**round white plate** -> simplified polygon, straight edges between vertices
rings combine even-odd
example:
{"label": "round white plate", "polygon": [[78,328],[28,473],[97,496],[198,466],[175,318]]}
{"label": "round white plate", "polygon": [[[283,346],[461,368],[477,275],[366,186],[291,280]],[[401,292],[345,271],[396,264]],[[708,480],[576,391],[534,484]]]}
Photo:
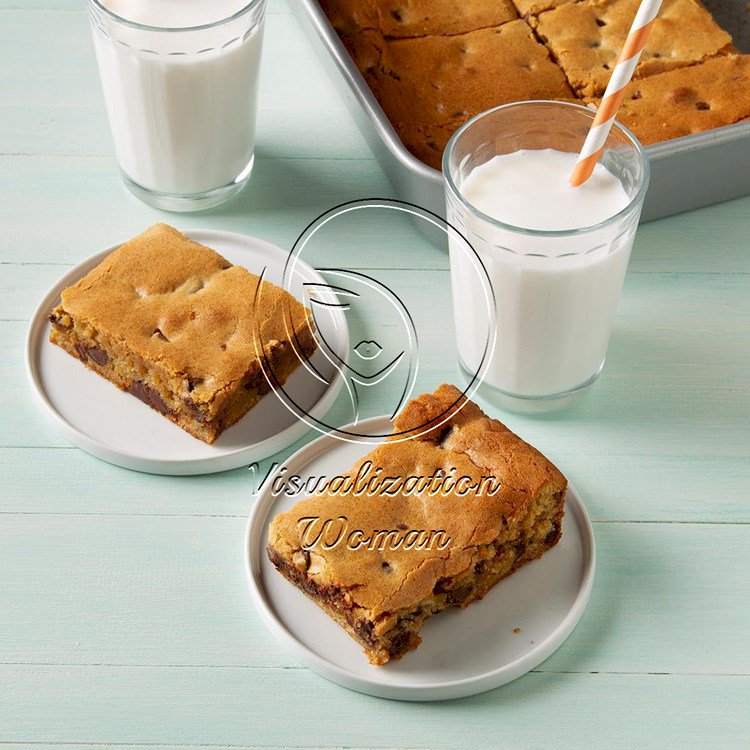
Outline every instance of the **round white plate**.
{"label": "round white plate", "polygon": [[[74,444],[100,459],[130,469],[158,474],[187,475],[224,471],[258,461],[287,447],[305,434],[310,428],[294,414],[272,390],[244,418],[227,430],[211,446],[194,438],[131,395],[123,392],[49,341],[48,313],[59,302],[61,291],[81,278],[120,245],[115,245],[87,259],[61,278],[42,300],[31,321],[26,344],[27,371],[33,390],[43,406]],[[235,265],[241,265],[258,275],[265,269],[265,279],[280,285],[288,253],[277,246],[249,236],[216,230],[191,230],[185,233],[192,239],[215,249]],[[313,376],[305,367],[297,367],[284,388],[310,414],[320,419],[333,403],[341,385],[341,378],[318,350],[310,360],[326,378],[327,384]],[[345,357],[349,347],[349,336],[345,318],[341,311],[331,308],[328,312],[318,311],[316,322],[326,341]],[[291,291],[298,300],[304,300],[304,282],[326,283],[310,266],[298,262]]]}
{"label": "round white plate", "polygon": [[[274,569],[265,552],[268,524],[275,515],[288,509],[298,500],[271,492],[272,474],[262,486],[247,525],[245,543],[246,570],[255,606],[276,639],[304,664],[327,679],[351,689],[381,697],[417,701],[451,699],[479,693],[507,683],[530,671],[551,655],[571,633],[584,612],[591,591],[595,567],[595,542],[589,517],[575,489],[569,486],[561,540],[555,547],[494,587],[484,598],[463,610],[451,609],[429,619],[421,631],[422,645],[399,660],[381,667],[371,666],[357,643],[345,631]],[[304,447],[286,461],[287,475],[332,477],[346,470],[374,446],[343,442],[326,434]],[[386,416],[360,422],[358,430],[382,435],[390,423]]]}

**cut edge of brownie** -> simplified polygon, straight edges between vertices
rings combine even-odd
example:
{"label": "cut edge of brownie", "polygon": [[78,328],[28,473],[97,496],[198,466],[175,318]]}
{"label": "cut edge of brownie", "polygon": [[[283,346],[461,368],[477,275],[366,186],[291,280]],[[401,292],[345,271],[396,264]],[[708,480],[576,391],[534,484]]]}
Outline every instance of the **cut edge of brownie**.
{"label": "cut edge of brownie", "polygon": [[[134,396],[196,438],[210,444],[214,442],[222,432],[234,424],[252,409],[271,388],[260,360],[254,359],[238,386],[214,415],[201,405],[193,402],[189,397],[190,384],[184,385],[185,378],[160,371],[159,363],[144,360],[129,348],[126,342],[112,340],[86,321],[78,321],[59,305],[47,315],[51,325],[50,340],[121,390]],[[267,369],[271,369],[273,381],[281,386],[300,363],[298,352],[308,358],[317,347],[310,317],[306,314],[306,324],[294,331],[295,339],[294,346],[287,341],[275,342],[270,348]]]}
{"label": "cut edge of brownie", "polygon": [[[385,612],[375,621],[362,617],[345,590],[334,585],[321,586],[307,575],[310,562],[309,552],[299,549],[287,560],[272,546],[266,547],[269,559],[279,572],[346,630],[363,648],[371,664],[381,666],[393,660],[398,660],[422,643],[418,631],[429,617],[452,607],[465,607],[484,596],[500,581],[527,563],[541,557],[544,552],[556,545],[561,537],[566,487],[556,490],[551,481],[529,505],[525,513],[511,520],[504,526],[505,534],[497,537],[493,543],[476,547],[476,558],[470,567],[457,576],[438,580],[431,595],[414,605],[395,612]],[[376,634],[378,621],[395,619],[394,625],[382,634]],[[295,563],[295,556],[301,564]]]}

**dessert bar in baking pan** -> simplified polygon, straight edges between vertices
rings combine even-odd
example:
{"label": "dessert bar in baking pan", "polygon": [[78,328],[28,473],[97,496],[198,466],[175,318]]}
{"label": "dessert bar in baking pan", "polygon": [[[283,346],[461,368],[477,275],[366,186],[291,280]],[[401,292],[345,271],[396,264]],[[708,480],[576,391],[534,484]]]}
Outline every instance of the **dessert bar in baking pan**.
{"label": "dessert bar in baking pan", "polygon": [[[641,219],[647,221],[750,194],[750,120],[646,146],[651,168],[651,184]],[[314,45],[361,131],[400,199],[417,204],[442,216],[446,215],[441,172],[423,163],[408,151],[356,66],[317,0],[296,0],[291,6]],[[745,0],[709,0],[704,3],[718,23],[731,34],[736,48],[743,53],[750,53],[750,31]],[[440,245],[445,245],[444,235],[436,229],[430,238]]]}

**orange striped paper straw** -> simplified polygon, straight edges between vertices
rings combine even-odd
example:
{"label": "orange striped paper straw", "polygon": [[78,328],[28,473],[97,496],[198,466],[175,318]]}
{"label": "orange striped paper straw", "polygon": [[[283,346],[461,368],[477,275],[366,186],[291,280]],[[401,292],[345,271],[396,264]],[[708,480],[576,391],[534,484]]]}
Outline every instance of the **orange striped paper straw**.
{"label": "orange striped paper straw", "polygon": [[596,163],[602,152],[608,135],[624,95],[624,89],[631,79],[645,45],[647,38],[662,4],[662,0],[643,0],[639,8],[597,111],[596,115],[585,141],[570,179],[571,186],[577,187],[582,184],[591,176]]}

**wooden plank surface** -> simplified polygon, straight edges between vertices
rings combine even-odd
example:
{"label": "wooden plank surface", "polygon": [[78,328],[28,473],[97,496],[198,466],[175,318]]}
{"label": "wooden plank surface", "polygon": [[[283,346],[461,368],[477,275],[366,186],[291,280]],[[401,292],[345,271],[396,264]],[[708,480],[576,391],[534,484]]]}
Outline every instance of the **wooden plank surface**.
{"label": "wooden plank surface", "polygon": [[[591,605],[568,642],[533,673],[499,690],[453,703],[411,705],[368,698],[328,683],[295,663],[275,642],[251,607],[242,570],[242,532],[253,499],[246,469],[194,478],[153,477],[108,466],[71,447],[37,409],[25,380],[22,347],[29,318],[46,289],[79,260],[160,220],[251,233],[288,249],[309,221],[338,202],[393,193],[283,1],[270,2],[262,76],[257,165],[250,186],[238,200],[208,214],[176,217],[151,209],[127,194],[117,174],[82,0],[0,0],[0,406],[4,419],[0,452],[0,746],[40,748],[144,747],[559,748],[745,748],[750,746],[750,652],[746,646],[750,607],[750,255],[750,197],[653,223],[639,229],[604,375],[586,402],[564,414],[538,419],[495,413],[559,464],[581,492],[594,522],[600,560]],[[333,232],[317,250],[315,265],[374,269],[382,282],[397,286],[425,333],[420,344],[425,388],[458,376],[446,307],[450,292],[447,257],[403,222],[395,231],[375,217],[361,219],[354,248],[350,231]],[[369,413],[380,413],[385,405],[376,397],[364,404]],[[374,309],[362,324],[378,325]]]}
{"label": "wooden plank surface", "polygon": [[[69,668],[45,667],[9,668],[0,672],[20,710],[0,728],[0,739],[12,743],[54,743],[178,745],[206,746],[205,737],[214,738],[215,744],[239,747],[364,748],[382,747],[417,748],[495,747],[535,749],[599,747],[606,736],[606,746],[620,750],[651,747],[677,747],[703,750],[707,747],[746,747],[747,734],[742,714],[750,695],[749,683],[745,678],[672,675],[628,675],[532,674],[501,689],[451,703],[404,704],[376,699],[346,691],[304,670],[271,669],[250,673],[243,668],[173,669],[98,666]],[[717,741],[716,727],[721,726],[721,739]],[[662,732],[667,741],[654,741]],[[681,743],[669,743],[678,736]]]}

